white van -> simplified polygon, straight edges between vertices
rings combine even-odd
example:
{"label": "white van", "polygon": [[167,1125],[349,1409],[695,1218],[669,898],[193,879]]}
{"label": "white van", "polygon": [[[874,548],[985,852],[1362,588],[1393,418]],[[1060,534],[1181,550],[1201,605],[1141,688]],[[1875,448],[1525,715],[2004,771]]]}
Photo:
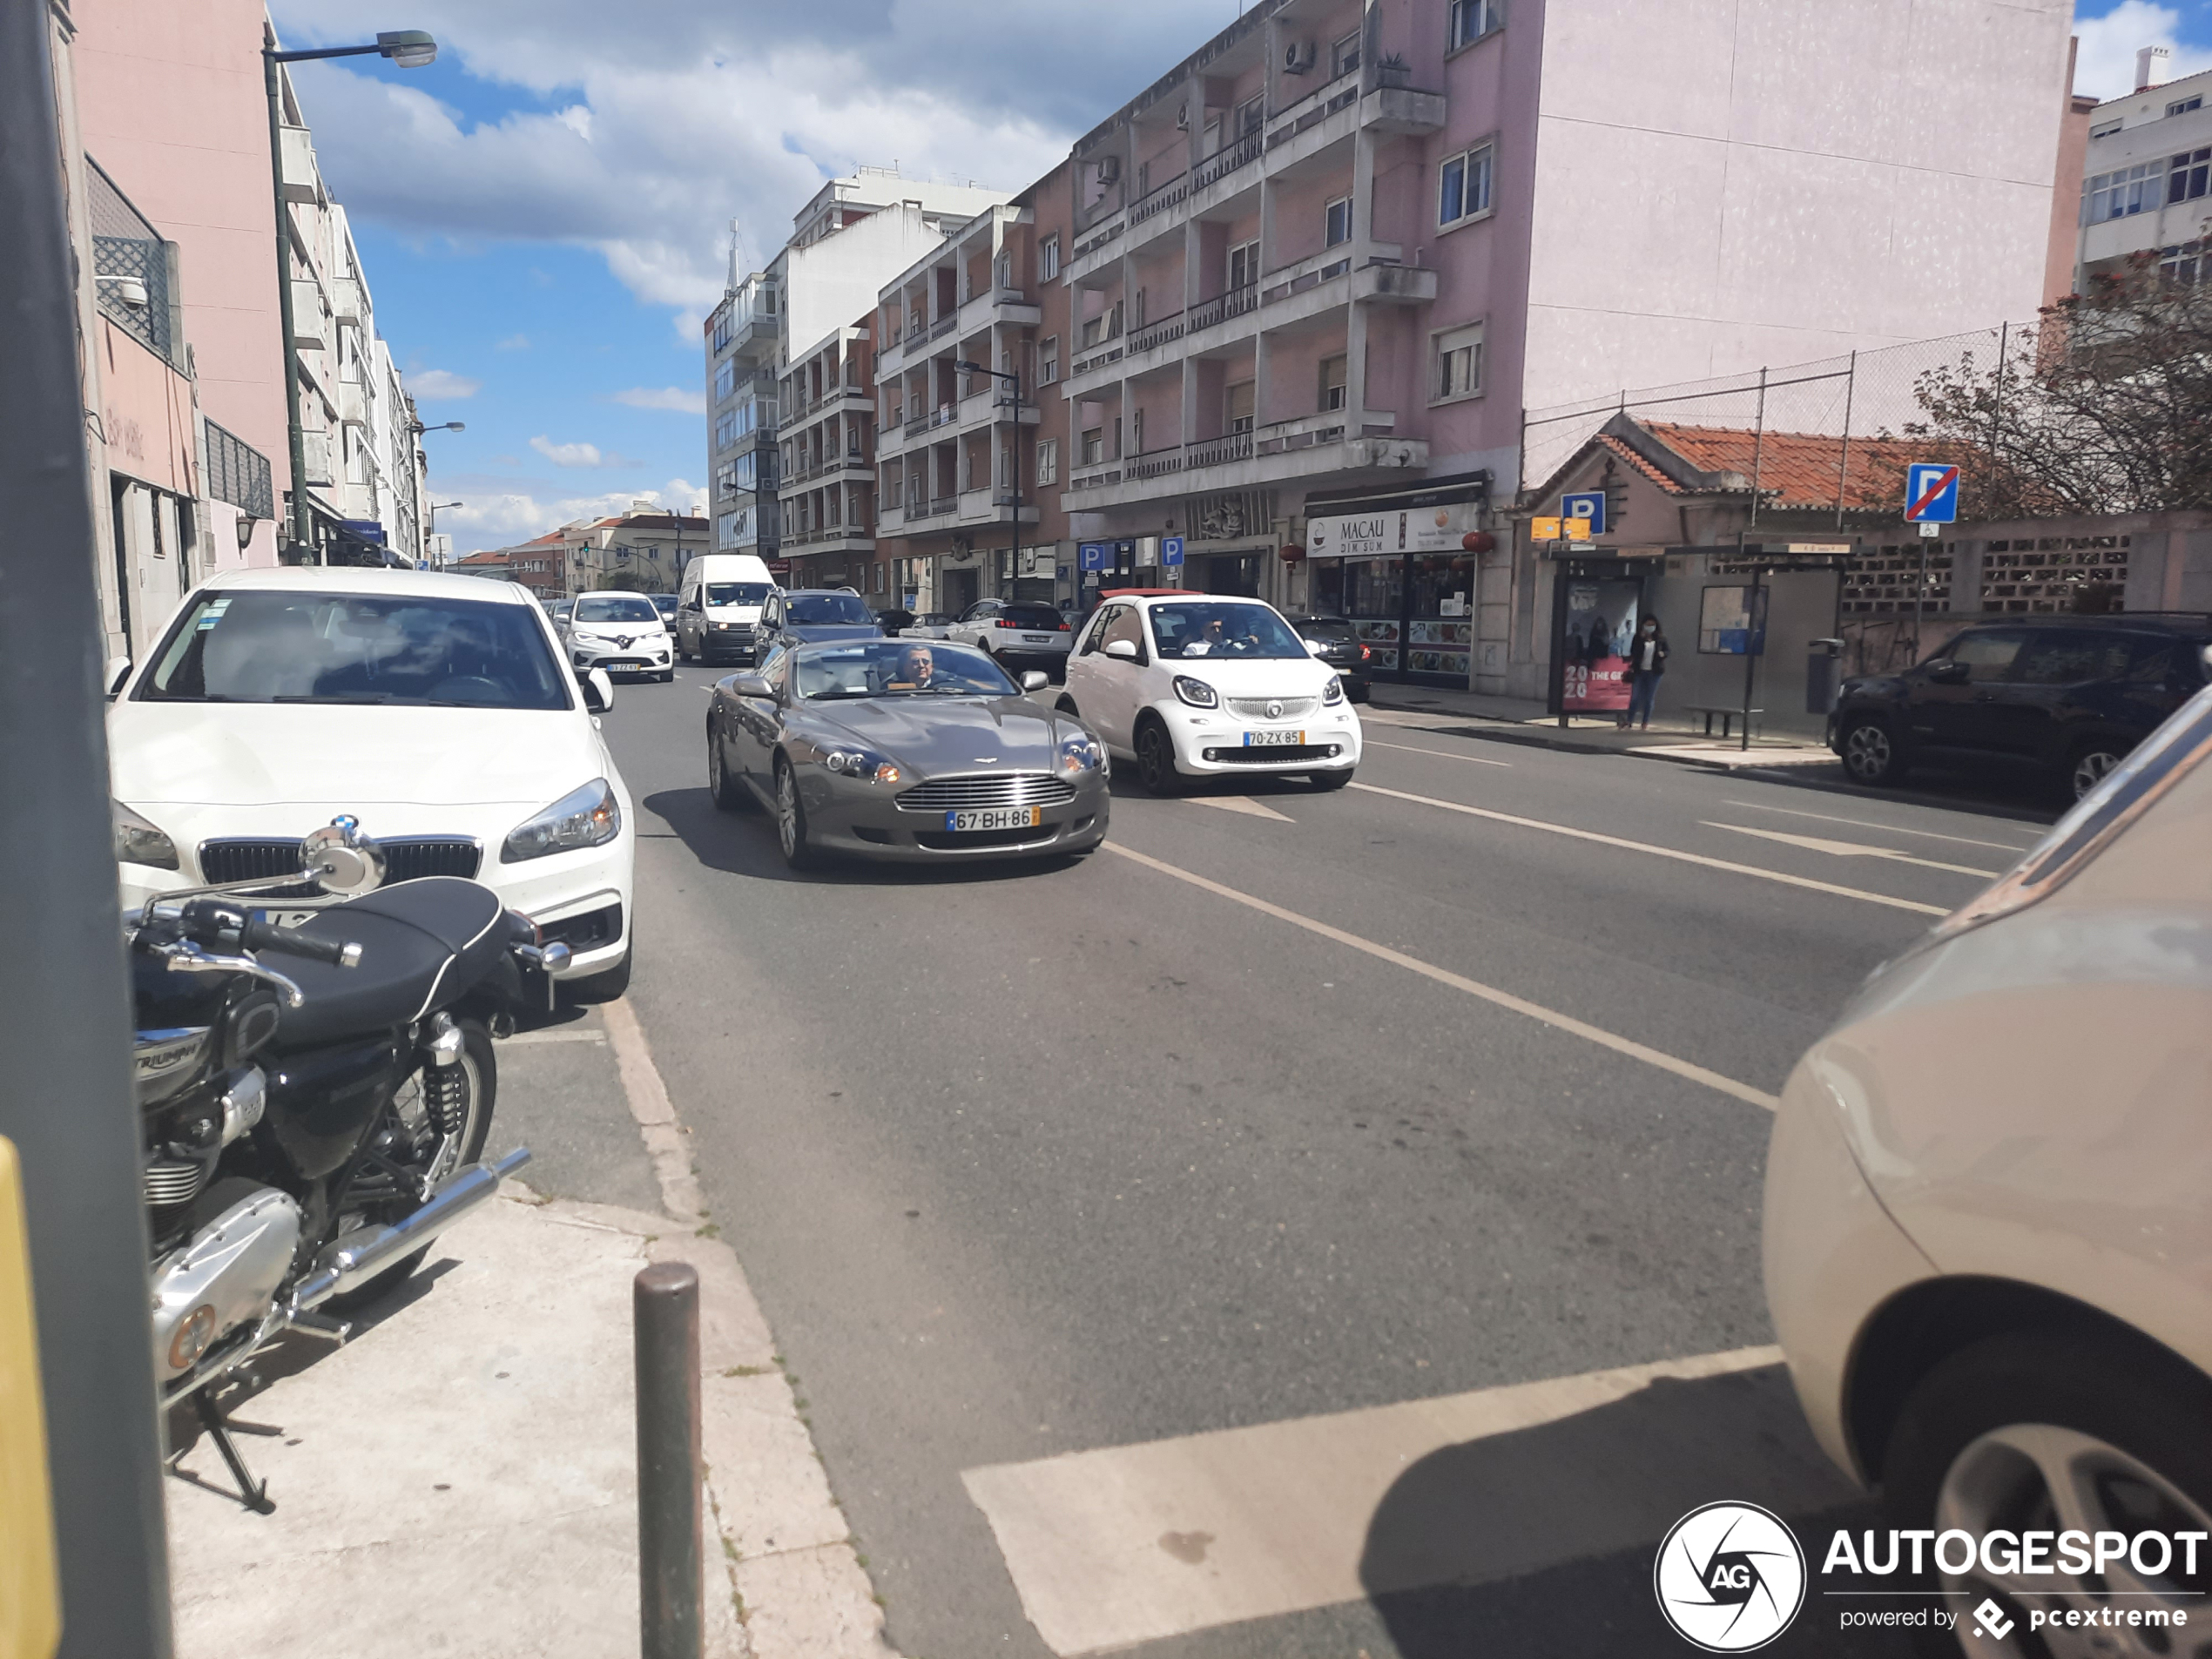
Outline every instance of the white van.
{"label": "white van", "polygon": [[755,631],[764,603],[777,584],[764,559],[751,554],[716,554],[697,556],[685,566],[679,591],[679,606],[675,626],[678,655],[685,660],[711,664],[718,658],[735,658],[749,664],[756,660]]}

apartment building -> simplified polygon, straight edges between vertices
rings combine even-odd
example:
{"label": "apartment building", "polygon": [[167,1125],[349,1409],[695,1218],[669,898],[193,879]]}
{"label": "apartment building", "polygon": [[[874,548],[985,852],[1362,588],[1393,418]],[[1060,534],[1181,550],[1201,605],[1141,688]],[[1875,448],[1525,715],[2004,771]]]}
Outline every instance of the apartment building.
{"label": "apartment building", "polygon": [[624,588],[647,593],[673,593],[679,590],[683,569],[691,558],[710,550],[709,527],[703,503],[688,515],[672,512],[651,500],[638,499],[623,514],[574,521],[520,549],[506,550],[511,561],[535,562],[540,547],[554,548],[560,579],[527,582],[533,590],[556,597],[607,588]]}
{"label": "apartment building", "polygon": [[1062,360],[1067,294],[1056,280],[1066,240],[1064,167],[1014,199],[953,229],[943,244],[885,286],[878,297],[879,525],[891,590],[914,610],[959,612],[982,597],[1052,597],[1063,550],[1065,523],[1056,499],[1067,408],[1055,389]]}
{"label": "apartment building", "polygon": [[2153,254],[2168,279],[2187,283],[2212,279],[2212,74],[2210,70],[2159,85],[2153,78],[2167,59],[2163,48],[2147,48],[2137,55],[2137,89],[2127,97],[2104,101],[2090,112],[2074,254],[2074,287],[2079,292],[2100,273],[2113,271],[2138,257]]}
{"label": "apartment building", "polygon": [[759,552],[784,576],[780,542],[778,383],[792,360],[872,310],[881,283],[941,239],[944,226],[963,222],[1005,194],[973,186],[904,179],[895,168],[862,167],[851,176],[828,181],[793,218],[791,238],[760,270],[741,276],[733,226],[732,262],[724,300],[705,321],[710,471],[715,550]]}
{"label": "apartment building", "polygon": [[293,487],[285,388],[285,352],[293,354],[300,379],[306,499],[313,528],[309,548],[283,556],[414,562],[424,556],[424,493],[417,418],[388,347],[377,333],[370,290],[345,213],[320,174],[307,121],[288,73],[281,74],[280,152],[288,272],[295,314],[293,339],[284,341],[275,262],[275,185],[261,49],[275,37],[261,0],[202,0],[180,8],[118,1],[78,10],[73,57],[78,107],[84,141],[119,191],[173,240],[183,297],[179,334],[191,339],[193,373],[207,418],[273,467],[273,513],[255,515],[245,549],[249,563],[274,563],[290,538],[289,504]]}
{"label": "apartment building", "polygon": [[[2067,6],[2038,3],[1993,14],[1969,0],[1928,0],[1907,30],[1865,28],[1814,0],[1783,0],[1733,12],[1623,11],[1595,0],[1264,0],[1077,143],[1070,158],[1067,397],[1072,443],[1060,501],[1100,578],[1161,579],[1170,537],[1184,544],[1183,582],[1360,617],[1385,672],[1467,685],[1481,583],[1539,581],[1501,552],[1474,557],[1465,543],[1520,489],[1521,411],[1574,396],[1897,342],[2032,315],[2042,295],[2068,53]],[[1331,560],[1303,558],[1309,517],[1355,522],[1368,504],[1409,513],[1406,536],[1333,537]]]}
{"label": "apartment building", "polygon": [[888,581],[874,541],[873,320],[872,315],[840,327],[792,359],[779,385],[779,497],[781,556],[789,562],[789,585],[795,587],[853,586],[882,608],[889,607]]}

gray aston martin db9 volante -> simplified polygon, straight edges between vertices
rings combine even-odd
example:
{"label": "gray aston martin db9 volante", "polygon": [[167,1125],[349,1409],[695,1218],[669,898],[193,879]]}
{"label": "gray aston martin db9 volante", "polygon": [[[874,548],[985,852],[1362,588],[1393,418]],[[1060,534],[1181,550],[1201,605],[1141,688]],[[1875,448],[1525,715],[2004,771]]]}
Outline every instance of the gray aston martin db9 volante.
{"label": "gray aston martin db9 volante", "polygon": [[764,806],[773,813],[785,860],[801,868],[825,853],[913,861],[1088,853],[1103,840],[1109,822],[1108,759],[1103,745],[1076,717],[1034,704],[1021,693],[1045,683],[1042,674],[1027,674],[1021,688],[984,652],[945,642],[875,639],[804,644],[772,653],[756,672],[734,674],[716,685],[707,718],[708,781],[718,806],[734,811]]}

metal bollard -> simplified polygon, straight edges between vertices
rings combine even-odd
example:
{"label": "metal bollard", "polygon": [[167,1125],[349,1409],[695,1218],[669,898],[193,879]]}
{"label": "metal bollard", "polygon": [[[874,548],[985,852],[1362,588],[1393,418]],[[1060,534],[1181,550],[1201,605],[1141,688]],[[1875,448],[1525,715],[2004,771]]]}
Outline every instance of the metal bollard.
{"label": "metal bollard", "polygon": [[633,1285],[637,1420],[642,1659],[703,1659],[698,1277],[691,1264],[666,1262],[639,1271]]}

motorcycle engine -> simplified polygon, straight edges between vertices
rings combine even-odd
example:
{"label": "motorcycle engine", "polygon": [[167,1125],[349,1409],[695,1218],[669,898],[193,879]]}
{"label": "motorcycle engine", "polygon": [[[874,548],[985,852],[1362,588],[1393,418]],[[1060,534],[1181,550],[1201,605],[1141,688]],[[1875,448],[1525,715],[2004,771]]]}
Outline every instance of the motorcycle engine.
{"label": "motorcycle engine", "polygon": [[224,1206],[182,1246],[156,1263],[152,1276],[154,1357],[157,1375],[165,1385],[187,1377],[212,1347],[234,1329],[263,1318],[291,1266],[301,1231],[301,1212],[290,1195],[239,1177],[219,1180],[202,1195],[204,1207]]}

